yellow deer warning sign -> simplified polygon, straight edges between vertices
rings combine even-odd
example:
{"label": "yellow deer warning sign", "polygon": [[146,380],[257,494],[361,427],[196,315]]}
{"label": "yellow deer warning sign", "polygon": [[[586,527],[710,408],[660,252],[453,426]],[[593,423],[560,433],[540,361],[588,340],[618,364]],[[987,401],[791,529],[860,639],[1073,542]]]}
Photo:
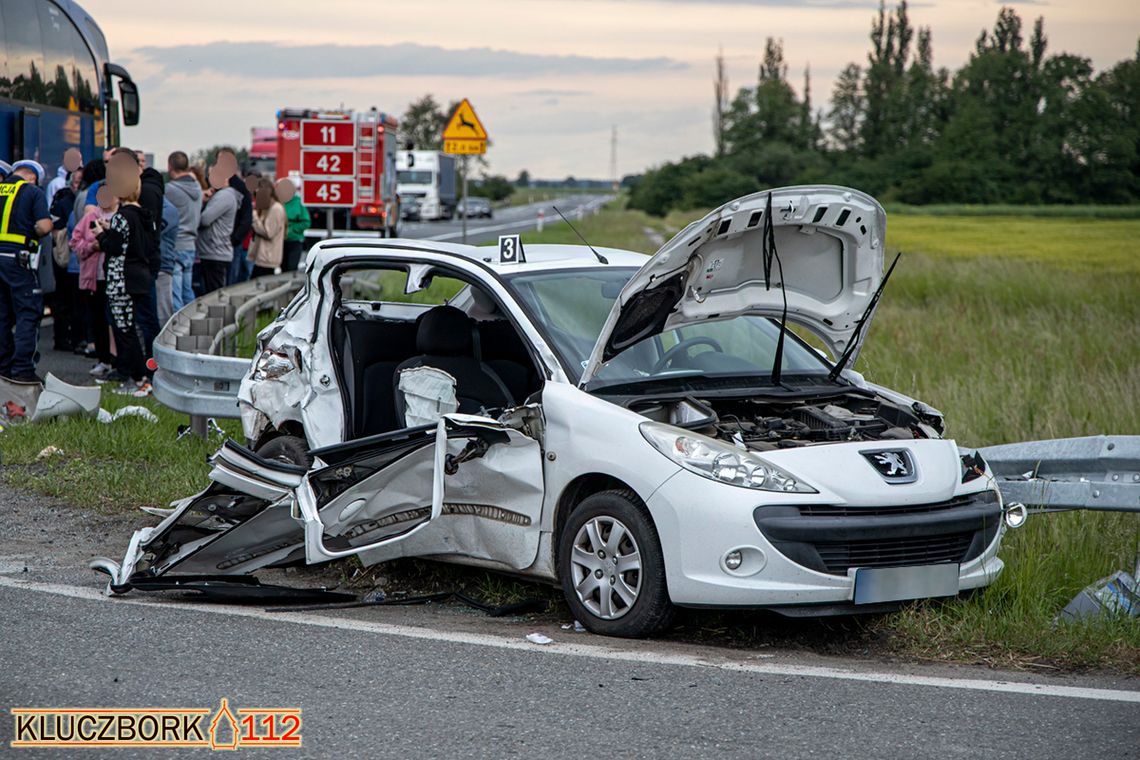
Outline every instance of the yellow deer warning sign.
{"label": "yellow deer warning sign", "polygon": [[469,101],[465,97],[453,112],[444,129],[442,136],[444,153],[452,154],[481,154],[486,153],[487,133]]}

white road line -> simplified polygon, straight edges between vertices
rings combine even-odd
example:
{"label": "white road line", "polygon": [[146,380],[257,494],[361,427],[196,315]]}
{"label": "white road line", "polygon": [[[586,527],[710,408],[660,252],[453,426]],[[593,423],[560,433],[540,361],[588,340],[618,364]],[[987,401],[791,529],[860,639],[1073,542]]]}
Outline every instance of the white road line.
{"label": "white road line", "polygon": [[953,689],[1140,704],[1140,691],[1132,691],[986,679],[938,677],[815,666],[704,658],[695,655],[608,648],[602,645],[558,642],[543,646],[532,644],[519,637],[441,630],[314,614],[289,612],[272,613],[259,609],[203,603],[183,604],[124,597],[109,598],[95,588],[27,581],[0,575],[0,587],[44,593],[107,604],[159,607],[176,610],[247,618],[423,640],[528,652],[647,664],[704,668],[764,675],[818,678],[860,682]]}

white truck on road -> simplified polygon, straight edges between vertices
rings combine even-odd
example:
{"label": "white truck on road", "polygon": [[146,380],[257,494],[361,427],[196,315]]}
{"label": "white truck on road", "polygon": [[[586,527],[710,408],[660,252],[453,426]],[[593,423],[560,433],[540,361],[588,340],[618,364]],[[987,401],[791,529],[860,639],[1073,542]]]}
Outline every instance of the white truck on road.
{"label": "white truck on road", "polygon": [[457,198],[455,157],[438,151],[409,150],[398,152],[396,158],[397,180],[397,193],[403,203],[413,198],[419,203],[419,218],[424,220],[450,219],[454,216]]}

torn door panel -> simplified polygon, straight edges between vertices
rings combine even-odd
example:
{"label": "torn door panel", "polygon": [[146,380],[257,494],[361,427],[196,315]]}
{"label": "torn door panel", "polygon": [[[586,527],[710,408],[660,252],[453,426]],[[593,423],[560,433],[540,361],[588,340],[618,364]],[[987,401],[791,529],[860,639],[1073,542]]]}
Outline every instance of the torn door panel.
{"label": "torn door panel", "polygon": [[446,419],[449,426],[440,518],[406,540],[362,553],[361,560],[366,566],[398,557],[451,555],[484,560],[520,570],[532,565],[538,553],[540,512],[543,498],[542,451],[537,440],[493,420],[462,415],[448,415]]}
{"label": "torn door panel", "polygon": [[215,482],[200,494],[176,503],[175,510],[157,526],[135,531],[121,564],[103,559],[93,561],[90,566],[109,575],[111,591],[128,591],[134,579],[162,575],[173,571],[195,573],[244,574],[266,566],[298,559],[302,556],[303,535],[291,512],[294,488],[304,480],[304,471],[292,465],[263,459],[229,440],[214,456],[211,477]]}
{"label": "torn door panel", "polygon": [[[174,511],[157,526],[136,531],[121,564],[107,559],[94,560],[90,566],[111,576],[110,590],[127,591],[136,583],[171,573],[207,576],[248,574],[264,567],[304,560],[311,564],[362,553],[370,564],[393,556],[464,553],[521,569],[532,562],[537,552],[537,525],[542,498],[541,453],[538,441],[490,419],[458,415],[442,418],[438,424],[313,451],[315,466],[310,470],[263,458],[229,440],[212,458],[211,486],[199,494],[176,504]],[[442,530],[419,532],[445,513],[449,518]],[[413,549],[384,553],[414,538]],[[457,498],[444,506],[447,487]]]}

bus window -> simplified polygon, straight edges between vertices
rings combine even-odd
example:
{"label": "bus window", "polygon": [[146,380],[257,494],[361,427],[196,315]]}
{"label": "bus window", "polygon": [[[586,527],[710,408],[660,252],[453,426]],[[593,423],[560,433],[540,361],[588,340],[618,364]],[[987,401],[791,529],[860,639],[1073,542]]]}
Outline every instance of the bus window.
{"label": "bus window", "polygon": [[79,110],[85,113],[98,113],[100,108],[99,91],[99,66],[76,26],[70,25],[70,33],[75,67],[73,75],[73,92],[78,102]]}
{"label": "bus window", "polygon": [[10,81],[8,73],[8,54],[5,30],[6,28],[4,8],[0,3],[0,98],[6,98],[10,97]]}
{"label": "bus window", "polygon": [[72,107],[72,78],[74,66],[71,32],[71,23],[60,9],[54,3],[42,1],[39,5],[40,17],[40,26],[44,58],[44,77],[47,89],[47,98],[45,104],[63,108]]}
{"label": "bus window", "polygon": [[44,79],[44,59],[39,14],[36,0],[5,0],[5,19],[4,32],[6,36],[10,85],[10,95],[13,99],[36,103],[47,103],[47,88]]}
{"label": "bus window", "polygon": [[93,42],[95,55],[101,60],[109,60],[109,54],[106,39],[98,25],[88,16],[84,14],[83,19],[89,39]]}

